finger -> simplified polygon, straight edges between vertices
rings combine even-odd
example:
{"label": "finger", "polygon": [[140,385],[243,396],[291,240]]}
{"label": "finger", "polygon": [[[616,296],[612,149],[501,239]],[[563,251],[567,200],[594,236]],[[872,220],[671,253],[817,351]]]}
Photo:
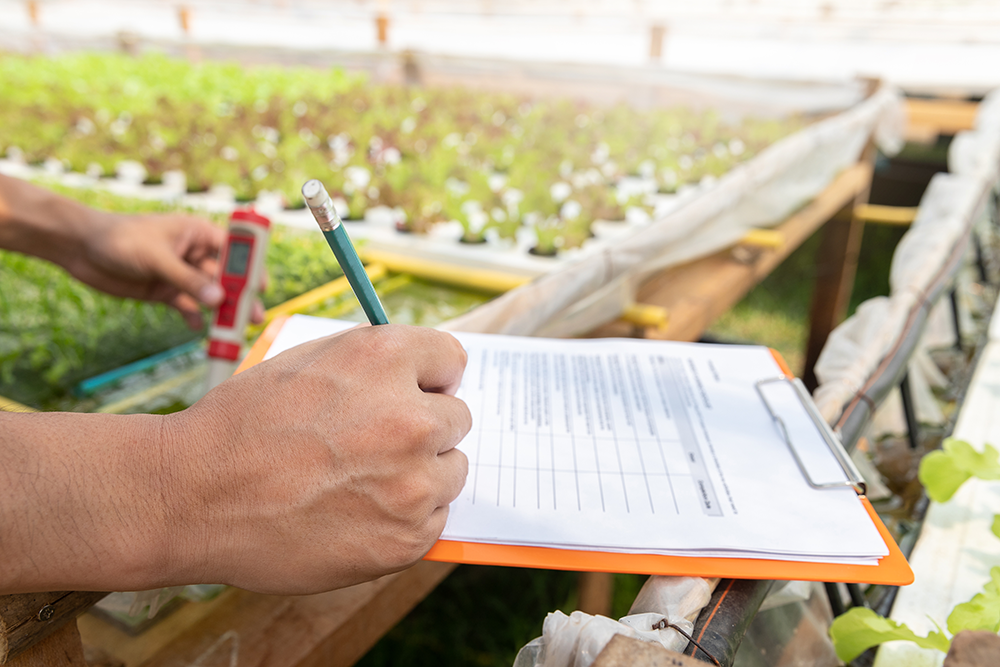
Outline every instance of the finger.
{"label": "finger", "polygon": [[263,304],[259,299],[255,299],[251,307],[250,320],[253,324],[258,324],[263,322],[265,318],[265,310]]}
{"label": "finger", "polygon": [[449,513],[449,508],[447,504],[436,508],[431,514],[428,519],[426,528],[428,537],[433,539],[428,540],[427,552],[431,549],[440,537],[446,526]]}
{"label": "finger", "polygon": [[156,257],[154,268],[161,274],[162,278],[183,292],[193,297],[205,305],[212,307],[218,306],[224,300],[224,293],[222,287],[214,282],[212,275],[202,271],[188,263],[168,250],[162,250]]}
{"label": "finger", "polygon": [[201,310],[197,302],[189,295],[183,293],[179,293],[172,299],[168,303],[178,311],[184,319],[187,326],[191,329],[199,332],[204,327],[204,321]]}
{"label": "finger", "polygon": [[182,216],[179,222],[187,228],[194,231],[194,238],[186,258],[193,264],[198,264],[205,259],[216,259],[227,237],[227,230],[195,216]]}
{"label": "finger", "polygon": [[418,385],[422,391],[454,395],[460,385],[467,361],[467,354],[458,341],[448,333],[420,327],[406,327],[407,335],[411,335],[418,339],[412,342],[422,353],[413,356]]}
{"label": "finger", "polygon": [[434,433],[433,443],[436,447],[436,453],[440,454],[454,449],[470,431],[472,426],[472,418],[470,410],[465,402],[450,395],[434,393],[426,393],[425,398],[425,414],[434,415],[436,427]]}
{"label": "finger", "polygon": [[438,487],[438,507],[447,506],[459,496],[466,484],[469,466],[467,456],[461,451],[456,448],[438,455],[436,464]]}

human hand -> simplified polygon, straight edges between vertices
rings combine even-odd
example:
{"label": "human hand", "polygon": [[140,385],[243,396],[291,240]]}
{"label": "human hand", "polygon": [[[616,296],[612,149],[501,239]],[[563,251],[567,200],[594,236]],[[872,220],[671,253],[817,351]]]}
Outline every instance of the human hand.
{"label": "human hand", "polygon": [[471,416],[464,402],[454,397],[466,363],[466,354],[454,337],[434,330],[396,325],[358,328],[293,348],[228,380],[189,409],[166,418],[167,454],[187,461],[170,501],[179,524],[173,554],[178,581],[227,583],[263,593],[300,594],[320,592],[365,581],[409,567],[428,551],[444,528],[450,502],[460,494],[468,469],[467,458],[455,446],[471,428]]}
{"label": "human hand", "polygon": [[[105,224],[85,237],[83,248],[64,262],[65,268],[80,281],[112,295],[166,303],[179,311],[191,329],[200,330],[204,323],[199,305],[217,307],[224,298],[223,290],[215,281],[218,265],[217,257],[221,246],[225,241],[225,231],[203,219],[185,214],[162,214],[133,216],[109,216]],[[251,321],[263,322],[264,308],[258,300],[251,311]]]}

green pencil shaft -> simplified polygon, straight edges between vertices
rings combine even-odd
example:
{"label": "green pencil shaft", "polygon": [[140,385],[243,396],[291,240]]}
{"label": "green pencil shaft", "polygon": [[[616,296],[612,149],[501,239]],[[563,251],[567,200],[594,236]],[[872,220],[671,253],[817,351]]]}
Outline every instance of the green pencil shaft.
{"label": "green pencil shaft", "polygon": [[342,224],[338,224],[333,230],[323,232],[347,279],[371,324],[376,325],[389,323],[386,313],[364,268]]}

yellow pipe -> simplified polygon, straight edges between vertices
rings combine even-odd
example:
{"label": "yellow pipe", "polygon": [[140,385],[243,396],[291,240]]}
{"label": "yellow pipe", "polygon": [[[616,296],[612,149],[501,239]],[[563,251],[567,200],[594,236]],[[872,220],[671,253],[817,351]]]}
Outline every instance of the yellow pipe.
{"label": "yellow pipe", "polygon": [[[347,277],[342,276],[336,279],[277,305],[265,311],[264,321],[259,324],[248,326],[246,334],[248,339],[254,338],[277,316],[294,314],[303,312],[328,299],[333,298],[351,290]],[[366,267],[366,272],[373,282],[386,276],[387,272],[385,265],[372,264]]]}
{"label": "yellow pipe", "polygon": [[0,411],[23,413],[38,412],[35,409],[15,401],[2,396],[0,396]]}
{"label": "yellow pipe", "polygon": [[[383,295],[388,294],[411,283],[413,279],[410,275],[402,274],[388,279],[376,285],[376,290],[379,295]],[[320,312],[320,316],[334,319],[360,308],[360,304],[354,299],[347,299],[326,310]]]}
{"label": "yellow pipe", "polygon": [[413,281],[413,276],[406,274],[398,274],[379,283],[376,287],[379,294],[389,294],[412,283]]}
{"label": "yellow pipe", "polygon": [[741,245],[763,248],[771,248],[776,249],[782,247],[785,242],[785,235],[781,231],[768,229],[755,229],[748,232],[740,241]]}
{"label": "yellow pipe", "polygon": [[901,207],[867,204],[860,204],[854,208],[854,215],[858,218],[871,223],[898,225],[911,225],[915,219],[918,211],[918,207]]}
{"label": "yellow pipe", "polygon": [[[288,315],[301,312],[327,299],[337,296],[350,290],[350,286],[345,276],[336,279],[273,307],[265,312],[265,320],[260,326],[264,326],[277,316],[282,315]],[[371,280],[375,281],[385,277],[387,270],[385,266],[380,264],[373,264],[365,267],[366,272]]]}
{"label": "yellow pipe", "polygon": [[660,331],[665,330],[669,321],[669,314],[666,308],[653,305],[635,303],[627,306],[620,318],[634,325],[642,327],[653,327]]}
{"label": "yellow pipe", "polygon": [[454,265],[436,261],[368,248],[358,248],[359,255],[365,262],[372,262],[385,265],[390,271],[408,274],[434,282],[443,283],[489,293],[503,293],[531,281],[533,277],[488,269]]}
{"label": "yellow pipe", "polygon": [[121,414],[161,395],[181,387],[185,384],[203,380],[205,369],[204,365],[187,370],[180,374],[116,402],[108,404],[97,409],[97,413]]}

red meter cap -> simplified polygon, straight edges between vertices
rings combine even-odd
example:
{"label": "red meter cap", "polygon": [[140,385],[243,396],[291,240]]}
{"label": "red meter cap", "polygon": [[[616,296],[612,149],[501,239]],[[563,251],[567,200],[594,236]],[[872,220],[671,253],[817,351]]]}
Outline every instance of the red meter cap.
{"label": "red meter cap", "polygon": [[231,216],[231,220],[237,220],[244,221],[259,225],[268,230],[271,224],[269,219],[256,213],[251,207],[247,209],[239,209],[234,211]]}

